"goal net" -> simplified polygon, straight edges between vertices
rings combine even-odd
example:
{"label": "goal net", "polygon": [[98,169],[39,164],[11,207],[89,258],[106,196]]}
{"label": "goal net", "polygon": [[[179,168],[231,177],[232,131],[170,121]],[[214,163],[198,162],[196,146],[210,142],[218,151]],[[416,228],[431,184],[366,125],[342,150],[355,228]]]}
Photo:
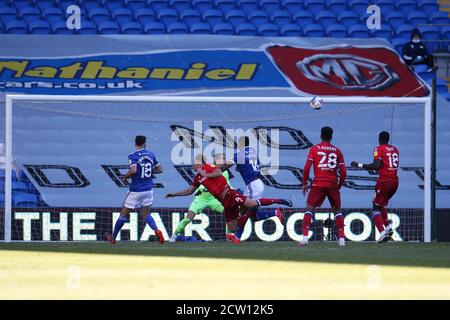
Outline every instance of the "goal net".
{"label": "goal net", "polygon": [[[239,136],[247,135],[258,153],[265,196],[292,199],[294,208],[284,209],[284,226],[275,218],[247,223],[242,239],[250,241],[276,241],[299,240],[306,199],[301,192],[303,168],[309,147],[320,141],[320,127],[331,126],[334,130],[333,143],[343,151],[349,175],[341,191],[346,237],[353,241],[373,241],[379,236],[371,220],[372,201],[377,174],[349,167],[351,160],[372,163],[372,150],[377,145],[378,133],[384,130],[391,133],[391,142],[400,149],[399,175],[400,188],[389,204],[388,211],[395,230],[394,239],[398,241],[428,241],[429,235],[429,159],[425,156],[429,150],[429,106],[425,98],[325,98],[322,110],[313,110],[309,105],[310,98],[227,98],[223,97],[29,96],[7,96],[6,108],[2,108],[0,134],[2,205],[0,224],[0,240],[12,241],[101,241],[105,232],[111,232],[128,189],[121,179],[128,168],[127,156],[134,150],[134,137],[141,134],[147,136],[147,148],[155,153],[164,170],[163,174],[154,176],[154,200],[151,213],[167,240],[187,211],[193,196],[164,199],[164,194],[184,189],[193,181],[194,173],[191,164],[196,154],[203,153],[210,162],[218,153],[232,159]],[[219,241],[225,239],[225,221],[222,213],[206,209],[187,226],[182,235],[189,241]],[[123,228],[117,239],[137,241],[154,241],[154,233],[139,216],[137,208]],[[333,218],[327,200],[316,214],[310,233],[311,239],[319,241],[333,240]],[[243,179],[233,166],[230,170],[230,184],[237,189],[245,190]],[[275,210],[274,206],[263,210]]]}

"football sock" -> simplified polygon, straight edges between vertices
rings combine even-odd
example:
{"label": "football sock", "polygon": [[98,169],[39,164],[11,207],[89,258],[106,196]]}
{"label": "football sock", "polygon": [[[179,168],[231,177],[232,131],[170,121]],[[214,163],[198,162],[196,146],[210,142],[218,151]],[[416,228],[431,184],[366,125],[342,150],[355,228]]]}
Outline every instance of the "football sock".
{"label": "football sock", "polygon": [[387,209],[384,207],[382,207],[381,212],[380,210],[381,214],[381,215],[383,219],[384,226],[387,227],[390,223],[388,217]]}
{"label": "football sock", "polygon": [[113,235],[113,239],[116,239],[117,236],[124,224],[127,222],[128,218],[125,216],[120,215],[116,222],[114,226]]}
{"label": "football sock", "polygon": [[152,230],[156,231],[157,229],[156,223],[155,222],[153,218],[150,214],[148,214],[145,219],[147,223],[151,228]]}
{"label": "football sock", "polygon": [[257,211],[256,215],[257,219],[261,221],[261,220],[265,220],[272,217],[276,215],[275,211],[273,210],[269,211],[269,210],[265,211]]}
{"label": "football sock", "polygon": [[234,234],[236,237],[240,239],[243,233],[244,229],[245,228],[239,225],[238,226],[236,232]]}
{"label": "football sock", "polygon": [[345,238],[344,231],[344,219],[342,213],[337,213],[335,216],[335,221],[337,229],[338,234],[338,238]]}
{"label": "football sock", "polygon": [[183,232],[185,228],[192,220],[191,220],[188,218],[183,218],[179,223],[174,233],[174,235],[178,236],[179,235]]}
{"label": "football sock", "polygon": [[256,201],[262,206],[269,206],[273,204],[280,204],[281,200],[280,202],[281,199],[277,198],[261,198],[257,200]]}
{"label": "football sock", "polygon": [[312,218],[312,213],[308,211],[304,214],[302,225],[302,232],[303,236],[308,236],[309,230],[311,224]]}
{"label": "football sock", "polygon": [[381,215],[380,211],[373,211],[372,213],[372,217],[375,225],[377,229],[380,233],[383,231],[384,231],[384,223],[383,218]]}

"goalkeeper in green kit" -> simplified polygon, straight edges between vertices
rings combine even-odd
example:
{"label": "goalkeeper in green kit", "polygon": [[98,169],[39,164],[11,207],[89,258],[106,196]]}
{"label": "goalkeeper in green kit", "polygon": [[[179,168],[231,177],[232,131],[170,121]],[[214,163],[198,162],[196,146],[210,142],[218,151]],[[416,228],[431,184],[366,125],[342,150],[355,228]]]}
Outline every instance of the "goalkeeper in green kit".
{"label": "goalkeeper in green kit", "polygon": [[[192,222],[192,221],[197,214],[201,213],[208,208],[218,213],[223,213],[224,208],[220,202],[212,195],[208,191],[203,185],[199,185],[201,186],[195,191],[194,198],[188,210],[186,217],[180,221],[169,241],[172,242],[176,242],[177,237],[182,233],[187,225]],[[225,163],[225,158],[223,154],[217,154],[214,158],[214,163],[219,167]],[[224,170],[223,175],[229,184],[229,172]]]}

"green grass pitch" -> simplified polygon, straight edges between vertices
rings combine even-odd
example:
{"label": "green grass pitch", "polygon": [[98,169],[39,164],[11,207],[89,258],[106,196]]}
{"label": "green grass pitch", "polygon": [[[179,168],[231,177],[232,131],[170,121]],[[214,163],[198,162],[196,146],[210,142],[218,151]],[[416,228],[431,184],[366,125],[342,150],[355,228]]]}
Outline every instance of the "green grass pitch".
{"label": "green grass pitch", "polygon": [[333,243],[311,243],[307,248],[299,248],[295,242],[278,242],[274,243],[252,242],[243,243],[239,246],[224,242],[206,243],[167,243],[162,245],[152,242],[119,242],[114,246],[107,243],[0,243],[0,299],[259,299],[412,299],[450,299],[450,243],[348,243],[344,249]]}

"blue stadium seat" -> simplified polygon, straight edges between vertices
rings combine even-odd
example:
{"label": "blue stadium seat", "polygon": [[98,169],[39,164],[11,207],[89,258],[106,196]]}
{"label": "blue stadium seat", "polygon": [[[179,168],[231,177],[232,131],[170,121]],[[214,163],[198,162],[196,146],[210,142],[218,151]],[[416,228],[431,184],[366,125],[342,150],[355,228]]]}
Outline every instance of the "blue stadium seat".
{"label": "blue stadium seat", "polygon": [[292,19],[298,24],[302,26],[305,26],[315,22],[312,14],[309,11],[303,10],[300,11],[295,12],[297,13],[292,14]]}
{"label": "blue stadium seat", "polygon": [[343,38],[347,37],[347,29],[345,26],[337,24],[331,24],[326,27],[326,32],[327,36],[335,38]]}
{"label": "blue stadium seat", "polygon": [[321,24],[321,25],[325,27],[329,25],[337,23],[336,22],[336,18],[333,12],[324,10],[319,12],[315,15],[316,22]]}
{"label": "blue stadium seat", "polygon": [[61,9],[60,8],[52,7],[47,7],[49,8],[42,9],[42,17],[46,20],[51,24],[53,24],[53,22],[57,22],[66,19],[66,15],[62,13]]}
{"label": "blue stadium seat", "polygon": [[50,26],[48,22],[44,20],[37,20],[29,22],[28,26],[29,28],[29,32],[35,34],[47,34],[51,32]]}
{"label": "blue stadium seat", "polygon": [[16,20],[18,16],[17,15],[17,10],[11,7],[0,7],[0,20],[6,25],[7,22],[12,20]]}
{"label": "blue stadium seat", "polygon": [[141,0],[124,0],[124,5],[129,8],[134,12],[139,9],[145,8],[146,6],[145,2]]}
{"label": "blue stadium seat", "polygon": [[434,76],[434,73],[426,71],[424,72],[417,72],[417,67],[422,66],[424,65],[417,65],[413,67],[415,68],[414,69],[419,76],[426,82],[431,81]]}
{"label": "blue stadium seat", "polygon": [[180,15],[181,20],[183,20],[186,24],[190,25],[192,24],[201,22],[201,17],[199,12],[197,11],[199,10],[189,9],[185,9]]}
{"label": "blue stadium seat", "polygon": [[231,10],[226,13],[225,12],[225,17],[226,21],[230,23],[234,26],[236,26],[239,24],[245,23],[246,21],[246,16],[244,12],[240,10]]}
{"label": "blue stadium seat", "polygon": [[[51,23],[51,27],[52,33],[59,34],[73,34],[74,32],[73,30],[69,30],[67,27],[65,19],[60,21],[53,21],[55,22]],[[84,23],[82,21],[82,27],[84,27]]]}
{"label": "blue stadium seat", "polygon": [[428,72],[428,68],[427,66],[422,64],[423,65],[416,65],[414,66],[414,70],[417,74],[424,73]]}
{"label": "blue stadium seat", "polygon": [[283,36],[293,36],[300,37],[302,34],[301,28],[298,25],[294,24],[287,24],[280,27],[280,31]]}
{"label": "blue stadium seat", "polygon": [[207,10],[203,12],[202,11],[202,16],[203,20],[212,26],[213,25],[218,23],[222,23],[224,19],[223,18],[222,12],[218,10]]}
{"label": "blue stadium seat", "polygon": [[353,25],[348,28],[348,34],[353,38],[366,38],[370,37],[370,34],[368,28],[367,30],[367,26],[360,24],[357,24]]}
{"label": "blue stadium seat", "polygon": [[30,208],[36,207],[37,203],[37,199],[36,195],[28,193],[15,193],[17,194],[13,194],[13,202],[15,207],[19,207]]}
{"label": "blue stadium seat", "polygon": [[223,13],[224,13],[231,10],[237,9],[236,5],[234,0],[214,0],[214,3],[217,8]]}
{"label": "blue stadium seat", "polygon": [[275,23],[279,26],[281,26],[283,25],[291,22],[291,17],[288,11],[280,10],[275,10],[277,11],[273,11],[270,15],[270,17],[273,23]]}
{"label": "blue stadium seat", "polygon": [[437,11],[438,12],[431,13],[430,20],[433,24],[450,24],[450,19],[448,13]]}
{"label": "blue stadium seat", "polygon": [[12,190],[18,192],[24,192],[24,193],[28,192],[28,185],[26,183],[18,181],[12,181]]}
{"label": "blue stadium seat", "polygon": [[157,11],[155,10],[156,13],[159,20],[166,25],[176,22],[179,20],[178,17],[178,12],[174,9],[164,8]]}
{"label": "blue stadium seat", "polygon": [[169,34],[188,34],[189,32],[189,30],[185,23],[179,22],[175,22],[166,26],[166,29]]}
{"label": "blue stadium seat", "polygon": [[303,32],[306,37],[324,37],[325,35],[324,28],[319,24],[310,24],[303,27]]}
{"label": "blue stadium seat", "polygon": [[448,101],[450,101],[450,92],[445,92],[447,93],[443,93],[442,96]]}
{"label": "blue stadium seat", "polygon": [[98,7],[94,8],[92,8],[87,10],[88,15],[89,19],[96,23],[98,26],[101,22],[108,21],[110,17],[110,14],[108,10],[104,8]]}
{"label": "blue stadium seat", "polygon": [[256,31],[255,27],[251,24],[247,23],[241,23],[235,27],[235,33],[239,35],[256,35]]}
{"label": "blue stadium seat", "polygon": [[[82,7],[88,10],[94,8],[104,7],[108,9],[112,9],[115,7],[121,6],[121,3],[117,3],[117,1],[103,2],[105,1],[99,0],[101,1],[91,0],[84,0],[80,7]],[[72,2],[70,5],[71,5],[74,3]]]}
{"label": "blue stadium seat", "polygon": [[392,11],[395,10],[395,0],[375,0],[371,3],[374,4],[380,7],[381,11],[381,14],[384,14]]}
{"label": "blue stadium seat", "polygon": [[396,8],[404,12],[405,14],[413,11],[417,10],[416,1],[414,0],[397,0],[396,3]]}
{"label": "blue stadium seat", "polygon": [[39,20],[41,15],[41,13],[39,9],[35,7],[23,7],[18,10],[18,15],[19,19],[23,19],[24,21],[28,23],[35,20]]}
{"label": "blue stadium seat", "polygon": [[399,26],[407,23],[407,21],[405,16],[402,11],[392,11],[388,13],[387,13],[385,17],[384,18],[386,23],[390,25],[391,27],[395,28]]}
{"label": "blue stadium seat", "polygon": [[327,9],[335,13],[338,13],[343,11],[347,9],[347,1],[345,0],[327,0],[326,3]]}
{"label": "blue stadium seat", "polygon": [[369,5],[369,1],[367,0],[348,0],[348,7],[358,15],[365,14]]}
{"label": "blue stadium seat", "polygon": [[302,1],[298,0],[281,0],[281,4],[283,8],[292,14],[298,11],[303,10],[305,9],[303,5]]}
{"label": "blue stadium seat", "polygon": [[417,0],[417,3],[420,10],[423,11],[428,14],[432,14],[439,11],[439,6],[436,0]]}
{"label": "blue stadium seat", "polygon": [[129,21],[127,22],[119,23],[121,32],[125,34],[142,34],[143,32],[142,26],[140,23],[133,21]]}
{"label": "blue stadium seat", "polygon": [[60,8],[60,7],[54,4],[53,0],[38,0],[40,1],[36,1],[34,5],[41,10],[41,13],[44,9],[51,8]]}
{"label": "blue stadium seat", "polygon": [[280,4],[279,0],[259,0],[258,2],[260,7],[264,9],[266,12],[270,13],[274,11],[281,10]]}
{"label": "blue stadium seat", "polygon": [[214,34],[227,35],[233,35],[234,33],[234,31],[232,25],[227,23],[221,23],[214,25],[212,30]]}
{"label": "blue stadium seat", "polygon": [[192,1],[186,0],[169,0],[169,4],[174,8],[180,13],[185,10],[192,9],[191,2]]}
{"label": "blue stadium seat", "polygon": [[392,31],[390,26],[385,24],[382,24],[380,29],[374,29],[370,30],[372,37],[382,38],[386,39],[390,41],[392,38]]}
{"label": "blue stadium seat", "polygon": [[409,24],[415,25],[424,24],[428,22],[428,17],[424,12],[420,11],[412,11],[407,14],[407,20]]}
{"label": "blue stadium seat", "polygon": [[133,14],[131,10],[127,8],[123,8],[119,7],[112,10],[111,16],[114,20],[120,24],[121,23],[132,22],[133,20]]}
{"label": "blue stadium seat", "polygon": [[393,29],[396,37],[408,38],[409,40],[411,37],[411,32],[415,27],[415,26],[407,24],[403,24],[405,25],[401,25],[396,28]]}
{"label": "blue stadium seat", "polygon": [[81,29],[78,32],[81,34],[96,34],[98,33],[96,24],[94,22],[90,21],[82,21],[81,25]]}
{"label": "blue stadium seat", "polygon": [[403,51],[403,47],[405,44],[405,43],[409,42],[410,39],[406,38],[395,38],[391,40],[392,45],[399,54],[402,55]]}
{"label": "blue stadium seat", "polygon": [[276,26],[278,25],[267,23],[269,24],[263,24],[259,26],[258,27],[258,34],[262,36],[270,37],[274,37],[278,36],[280,32],[278,27]]}
{"label": "blue stadium seat", "polygon": [[[156,12],[157,12],[168,7],[167,4],[167,0],[146,0],[147,6],[151,6],[154,10]],[[110,0],[105,0],[108,1]]]}
{"label": "blue stadium seat", "polygon": [[255,10],[251,12],[248,15],[249,20],[256,26],[258,26],[265,23],[269,23],[270,21],[268,14],[265,11],[261,10]]}
{"label": "blue stadium seat", "polygon": [[423,38],[426,40],[439,40],[441,37],[441,31],[440,27],[436,26],[419,26],[419,29],[421,33]]}
{"label": "blue stadium seat", "polygon": [[324,0],[304,0],[304,4],[307,9],[314,14],[319,13],[317,12],[321,11],[325,10],[326,5],[326,1]]}
{"label": "blue stadium seat", "polygon": [[190,32],[193,34],[210,34],[211,32],[211,28],[208,24],[204,23],[196,23],[190,26]]}
{"label": "blue stadium seat", "polygon": [[14,1],[10,1],[10,6],[14,6],[17,10],[19,12],[22,8],[29,7],[30,5],[30,1],[24,0],[12,0]]}
{"label": "blue stadium seat", "polygon": [[196,8],[201,12],[203,11],[210,10],[214,9],[214,6],[211,0],[192,0],[192,5]]}
{"label": "blue stadium seat", "polygon": [[166,31],[164,26],[165,25],[159,22],[148,22],[143,25],[144,31],[147,34],[164,34]]}
{"label": "blue stadium seat", "polygon": [[348,28],[353,25],[360,23],[360,18],[355,12],[351,11],[343,11],[337,15],[337,18],[340,23],[344,25]]}
{"label": "blue stadium seat", "polygon": [[443,39],[450,39],[450,26],[443,26],[441,30],[441,34]]}
{"label": "blue stadium seat", "polygon": [[437,78],[436,85],[437,93],[439,94],[443,94],[447,92],[448,92],[447,84],[445,83],[447,82],[440,78]]}
{"label": "blue stadium seat", "polygon": [[5,28],[8,33],[19,34],[25,34],[28,32],[28,28],[25,22],[21,20],[10,20],[5,23]]}
{"label": "blue stadium seat", "polygon": [[134,18],[143,25],[144,25],[147,23],[155,22],[156,18],[156,14],[154,13],[153,9],[149,8],[141,8],[134,11]]}
{"label": "blue stadium seat", "polygon": [[247,13],[259,9],[258,6],[257,1],[255,0],[236,0],[237,5],[238,3],[238,8],[243,11]]}
{"label": "blue stadium seat", "polygon": [[117,22],[113,21],[104,21],[100,23],[99,23],[97,28],[100,33],[105,34],[116,34],[120,33],[120,28]]}

